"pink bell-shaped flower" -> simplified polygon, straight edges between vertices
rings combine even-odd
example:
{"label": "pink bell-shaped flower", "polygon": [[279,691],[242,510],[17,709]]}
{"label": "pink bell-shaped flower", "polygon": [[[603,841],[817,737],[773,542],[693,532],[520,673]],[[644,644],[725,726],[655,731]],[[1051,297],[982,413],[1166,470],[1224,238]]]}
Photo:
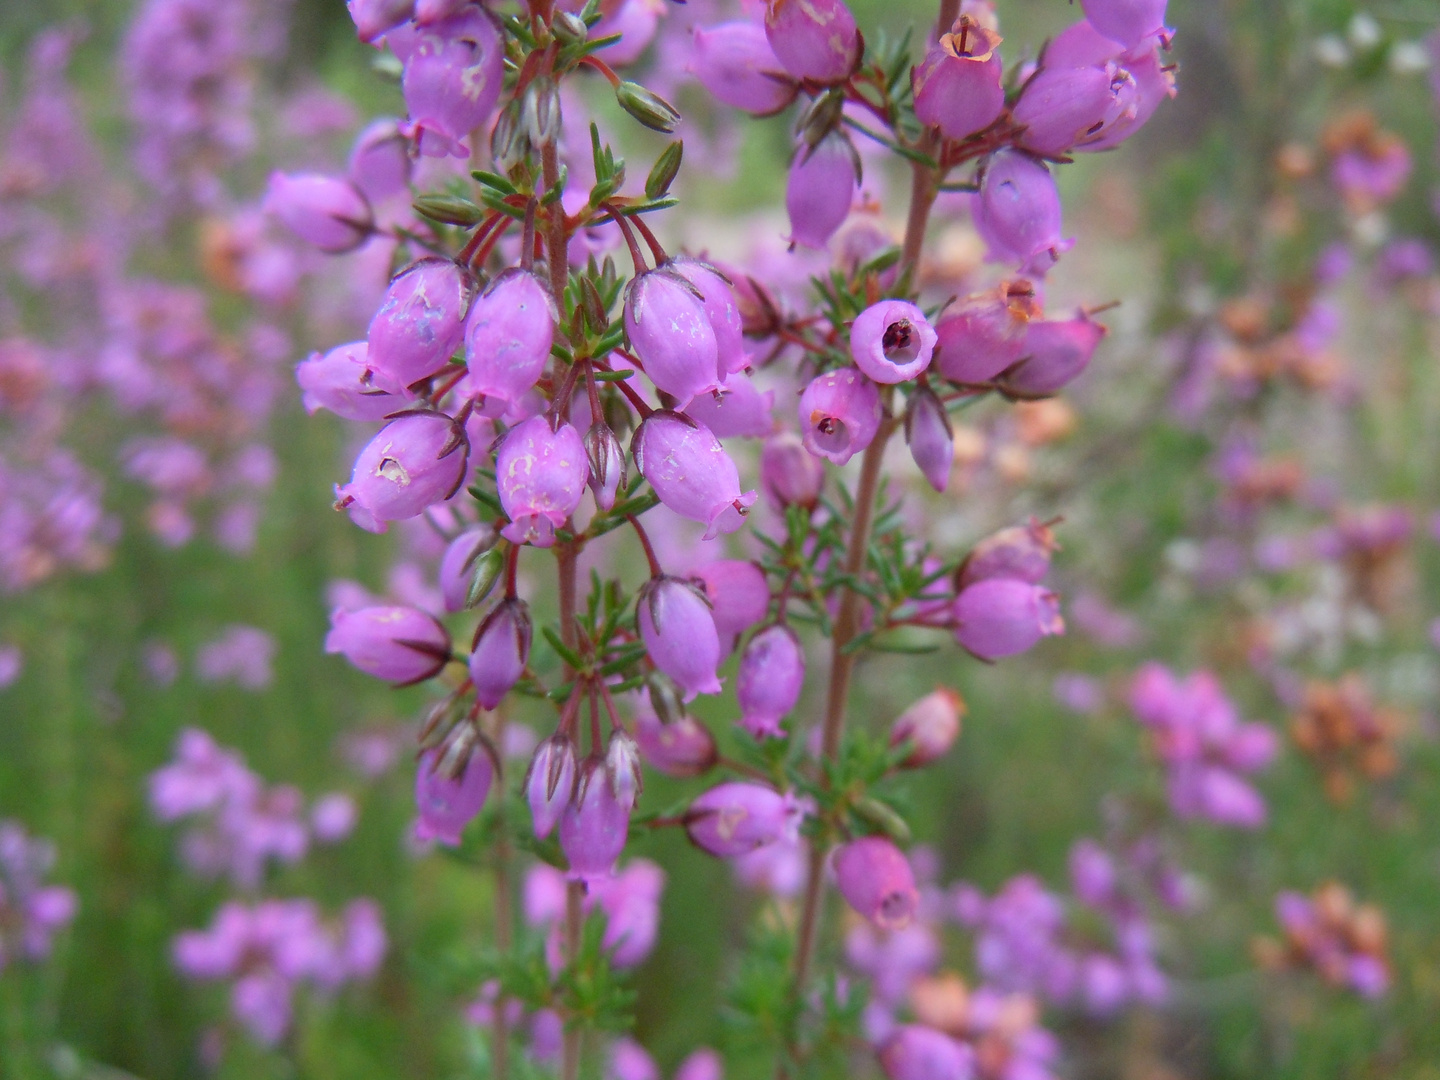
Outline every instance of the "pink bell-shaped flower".
{"label": "pink bell-shaped flower", "polygon": [[1096,138],[1078,149],[1095,152],[1114,148],[1136,133],[1148,122],[1164,101],[1176,95],[1176,85],[1173,65],[1167,64],[1161,56],[1159,40],[1143,44],[1123,58],[1124,69],[1134,81],[1135,93],[1133,108],[1128,108]]}
{"label": "pink bell-shaped flower", "polygon": [[574,793],[577,767],[573,744],[566,736],[557,733],[541,742],[534,753],[523,786],[526,799],[532,814],[535,835],[540,839],[548,837],[560,820]]}
{"label": "pink bell-shaped flower", "polygon": [[720,643],[709,603],[695,586],[678,578],[663,576],[652,580],[642,587],[637,602],[637,616],[641,638],[649,658],[657,669],[675,681],[688,702],[700,693],[720,693],[721,685],[716,673],[720,658]]}
{"label": "pink bell-shaped flower", "polygon": [[993,154],[983,167],[979,193],[974,197],[973,214],[976,227],[995,261],[1014,264],[1023,273],[1043,275],[1071,244],[1061,237],[1062,216],[1061,204],[1054,180],[1046,166],[1036,159],[1013,149],[1006,149]]}
{"label": "pink bell-shaped flower", "polygon": [[401,271],[392,280],[368,330],[368,361],[376,387],[392,394],[406,394],[409,386],[442,370],[463,340],[465,317],[473,290],[473,281],[467,272],[448,259],[424,258]]}
{"label": "pink bell-shaped flower", "polygon": [[703,540],[738,529],[757,497],[756,491],[741,492],[737,467],[713,433],[706,427],[674,412],[658,411],[645,418],[634,437],[631,448],[637,467],[660,499],[673,512],[708,526]]}
{"label": "pink bell-shaped flower", "polygon": [[686,415],[709,428],[719,438],[745,437],[765,437],[773,428],[773,390],[761,392],[747,375],[736,372],[723,380],[723,393],[697,396],[686,408]]}
{"label": "pink bell-shaped flower", "polygon": [[394,118],[382,118],[374,121],[361,131],[352,147],[347,170],[350,179],[373,203],[407,191],[412,171],[412,164],[409,153],[409,142],[401,132],[399,123]]}
{"label": "pink bell-shaped flower", "polygon": [[715,765],[719,751],[714,738],[705,725],[686,713],[667,723],[663,722],[650,711],[642,711],[635,717],[635,735],[643,760],[654,769],[668,776],[686,778],[702,775]]}
{"label": "pink bell-shaped flower", "polygon": [[840,847],[834,855],[833,866],[839,891],[852,909],[883,930],[898,930],[908,926],[918,907],[919,898],[910,864],[902,852],[888,839],[873,836],[854,840]]}
{"label": "pink bell-shaped flower", "polygon": [[624,316],[626,334],[648,378],[659,389],[675,397],[682,409],[697,395],[720,389],[719,346],[706,304],[698,289],[683,275],[666,267],[643,274],[632,281],[627,293]]}
{"label": "pink bell-shaped flower", "polygon": [[274,172],[270,177],[263,206],[301,240],[327,253],[338,254],[351,251],[366,241],[374,230],[374,218],[368,201],[357,187],[346,179],[317,174],[289,174]]}
{"label": "pink bell-shaped flower", "polygon": [[860,35],[854,17],[842,0],[766,0],[765,31],[775,55],[794,78],[821,83],[835,83],[844,80],[856,69],[862,49]]}
{"label": "pink bell-shaped flower", "polygon": [[464,152],[459,142],[487,121],[501,93],[504,76],[504,45],[492,17],[480,5],[475,5],[419,29],[406,57],[401,85],[412,126],[422,153],[433,156],[458,155]]}
{"label": "pink bell-shaped flower", "polygon": [[769,611],[770,594],[765,575],[756,563],[744,560],[717,560],[691,570],[691,579],[699,583],[711,605],[713,618],[724,649],[727,653],[737,637],[764,619]]}
{"label": "pink bell-shaped flower", "polygon": [[959,644],[981,659],[992,661],[1025,652],[1046,636],[1064,633],[1064,623],[1059,613],[1059,603],[1056,594],[1028,582],[1005,578],[991,578],[976,582],[962,589],[954,602],[955,635]]}
{"label": "pink bell-shaped flower", "polygon": [[559,824],[559,838],[562,850],[570,864],[570,876],[583,881],[609,877],[626,843],[633,799],[619,796],[604,758],[592,756],[582,764],[574,795],[562,814]]}
{"label": "pink bell-shaped flower", "polygon": [[501,274],[472,304],[465,326],[465,342],[470,394],[485,398],[482,412],[496,417],[518,402],[538,381],[549,359],[554,334],[555,316],[554,302],[547,287],[533,273],[517,268]]}
{"label": "pink bell-shaped flower", "polygon": [[1147,39],[1166,31],[1164,23],[1167,0],[1082,0],[1082,9],[1088,21],[1103,35],[1122,44],[1127,48],[1135,48]]}
{"label": "pink bell-shaped flower", "polygon": [[479,704],[486,709],[494,709],[523,675],[531,646],[532,627],[528,607],[523,601],[512,597],[503,601],[481,622],[476,631],[468,666]]}
{"label": "pink bell-shaped flower", "polygon": [[762,449],[760,467],[762,489],[773,505],[782,510],[793,504],[812,510],[818,502],[825,476],[823,464],[806,450],[803,441],[792,432],[780,432],[767,439]]}
{"label": "pink bell-shaped flower", "polygon": [[414,0],[347,0],[347,7],[356,27],[358,37],[362,42],[370,43],[411,18],[414,10]]}
{"label": "pink bell-shaped flower", "polygon": [[992,578],[1007,578],[1039,585],[1049,571],[1052,555],[1059,547],[1049,526],[1033,519],[1027,525],[1005,528],[981,540],[972,550],[960,567],[957,577],[958,588],[963,589],[976,582]]}
{"label": "pink bell-shaped flower", "polygon": [[937,395],[926,386],[919,386],[911,393],[905,415],[905,436],[913,459],[928,482],[937,491],[942,492],[946,489],[954,461],[953,444],[953,431],[946,408]]}
{"label": "pink bell-shaped flower", "polygon": [[686,257],[670,259],[666,266],[689,282],[702,298],[705,315],[715,336],[717,351],[717,379],[723,382],[730,373],[743,370],[748,361],[748,350],[744,347],[743,326],[737,298],[731,284],[712,266],[702,261]]}
{"label": "pink bell-shaped flower", "polygon": [[1002,62],[998,50],[1001,40],[998,34],[984,27],[967,15],[960,15],[951,30],[929,48],[923,60],[911,70],[916,116],[928,127],[937,127],[946,138],[960,140],[989,128],[1002,114],[1005,102]]}
{"label": "pink bell-shaped flower", "polygon": [[770,115],[784,109],[795,97],[796,85],[774,53],[763,27],[746,19],[707,27],[697,27],[693,34],[689,70],[708,91],[721,102],[756,116]]}
{"label": "pink bell-shaped flower", "polygon": [[803,687],[805,672],[805,657],[799,641],[790,627],[775,623],[754,635],[747,644],[741,656],[736,682],[737,699],[741,709],[740,725],[757,739],[782,736],[780,721],[794,709]]}
{"label": "pink bell-shaped flower", "polygon": [[302,401],[309,414],[324,408],[346,419],[361,421],[378,421],[401,408],[404,404],[395,397],[369,384],[368,345],[361,341],[335,347],[325,354],[315,353],[296,367],[296,380],[302,391]]}
{"label": "pink bell-shaped flower", "polygon": [[1072,320],[1045,320],[1031,323],[1027,330],[1023,359],[996,379],[996,385],[1008,396],[1027,399],[1040,398],[1054,394],[1079,377],[1087,368],[1107,329],[1084,314]]}
{"label": "pink bell-shaped flower", "polygon": [[968,297],[952,308],[936,327],[938,341],[935,368],[946,378],[958,384],[985,384],[1020,359],[1024,351],[1026,333],[1030,320],[1039,317],[1040,311],[1031,283],[1023,279],[1018,279]]}
{"label": "pink bell-shaped flower", "polygon": [[781,840],[791,839],[796,835],[804,812],[793,795],[752,782],[727,782],[710,789],[695,799],[684,815],[685,828],[692,842],[709,853],[724,858],[736,857]]}
{"label": "pink bell-shaped flower", "polygon": [[467,471],[468,443],[462,427],[450,417],[437,412],[418,411],[403,414],[382,428],[361,451],[356,460],[350,483],[336,488],[338,509],[346,509],[357,524],[371,532],[384,532],[388,522],[415,517],[433,505],[450,499],[463,483]]}
{"label": "pink bell-shaped flower", "polygon": [[895,1029],[879,1048],[878,1057],[887,1080],[971,1080],[976,1074],[973,1050],[966,1044],[936,1029],[916,1024],[904,1024]]}
{"label": "pink bell-shaped flower", "polygon": [[480,813],[493,779],[493,764],[487,751],[483,749],[474,749],[457,778],[445,773],[441,751],[428,751],[421,756],[417,770],[415,797],[419,817],[414,830],[420,840],[435,840],[448,846],[459,846],[464,827]]}
{"label": "pink bell-shaped flower", "polygon": [[882,416],[881,402],[876,386],[855,369],[845,368],[822,374],[810,382],[800,396],[798,410],[804,447],[814,455],[825,458],[838,465],[844,465],[855,454],[864,450],[876,436]]}
{"label": "pink bell-shaped flower", "polygon": [[941,687],[910,705],[892,724],[890,734],[891,747],[910,746],[910,754],[899,764],[907,768],[917,768],[929,764],[945,754],[959,737],[965,707],[960,695],[952,689]]}
{"label": "pink bell-shaped flower", "polygon": [[451,644],[448,632],[433,616],[414,608],[401,606],[377,606],[351,610],[336,608],[331,615],[331,628],[325,640],[325,651],[330,654],[339,653],[358,669],[376,678],[402,685],[423,681],[436,675],[449,660]]}
{"label": "pink bell-shaped flower", "polygon": [[832,131],[813,147],[802,146],[793,158],[787,180],[786,206],[791,228],[791,241],[802,246],[823,249],[848,216],[860,181],[860,162],[854,147],[845,135]]}
{"label": "pink bell-shaped flower", "polygon": [[854,319],[851,329],[851,352],[857,366],[867,377],[880,384],[895,384],[915,378],[929,366],[937,339],[936,333],[920,309],[906,301],[884,300],[868,307]]}
{"label": "pink bell-shaped flower", "polygon": [[562,525],[579,505],[585,491],[588,473],[586,455],[582,440],[575,428],[567,422],[552,430],[549,415],[539,414],[525,421],[507,433],[497,452],[496,463],[497,486],[502,506],[511,522],[500,531],[512,543],[549,547],[554,543],[554,529]]}
{"label": "pink bell-shaped flower", "polygon": [[1047,65],[1027,83],[1012,112],[1013,119],[1025,128],[1019,139],[1020,146],[1038,154],[1056,156],[1087,147],[1101,139],[1110,128],[1138,109],[1138,92],[1135,80],[1125,68],[1115,66],[1066,68]]}

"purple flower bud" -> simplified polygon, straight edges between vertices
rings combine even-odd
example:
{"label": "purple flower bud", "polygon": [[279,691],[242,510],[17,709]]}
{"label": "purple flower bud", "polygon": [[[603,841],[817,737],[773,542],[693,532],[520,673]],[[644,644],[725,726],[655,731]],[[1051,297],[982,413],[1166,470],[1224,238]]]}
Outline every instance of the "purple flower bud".
{"label": "purple flower bud", "polygon": [[1093,907],[1101,907],[1109,903],[1112,897],[1116,879],[1116,867],[1113,859],[1098,843],[1090,839],[1083,839],[1073,844],[1069,857],[1069,868],[1073,890],[1081,901]]}
{"label": "purple flower bud", "polygon": [[422,153],[434,155],[456,154],[458,141],[485,123],[499,98],[504,78],[504,44],[489,13],[476,4],[455,15],[437,21],[419,30],[408,56],[404,58],[402,89],[412,124],[418,134]]}
{"label": "purple flower bud", "polygon": [[682,410],[696,395],[720,390],[719,345],[705,304],[696,287],[680,274],[667,268],[645,273],[632,281],[627,294],[624,316],[626,334],[649,379],[659,389],[674,396]]}
{"label": "purple flower bud", "polygon": [[936,1029],[915,1024],[906,1024],[899,1027],[887,1038],[878,1051],[879,1062],[888,1080],[970,1080],[975,1074],[973,1052],[969,1046]]}
{"label": "purple flower bud", "polygon": [[980,541],[972,550],[960,567],[957,577],[958,588],[963,589],[978,581],[994,578],[1006,578],[1036,584],[1040,583],[1049,571],[1052,555],[1059,547],[1049,526],[1033,518],[1027,525],[1010,527],[999,531]]}
{"label": "purple flower bud", "polygon": [[915,378],[929,366],[937,338],[936,333],[918,307],[905,301],[885,300],[869,306],[855,318],[851,330],[851,354],[858,368],[873,381],[883,384],[895,384]]}
{"label": "purple flower bud", "polygon": [[723,1080],[723,1062],[716,1050],[703,1046],[689,1054],[676,1068],[675,1080]]}
{"label": "purple flower bud", "polygon": [[946,408],[936,394],[926,386],[918,386],[910,395],[905,416],[905,435],[914,461],[933,488],[941,493],[946,489],[954,461],[953,432]]}
{"label": "purple flower bud", "polygon": [[737,466],[708,428],[674,412],[657,411],[644,420],[633,438],[631,450],[638,469],[668,508],[683,517],[706,524],[705,540],[738,529],[757,497],[755,491],[741,492]]}
{"label": "purple flower bud", "polygon": [[410,19],[414,8],[414,0],[347,0],[347,7],[354,23],[360,40],[369,43]]}
{"label": "purple flower bud", "polygon": [[359,134],[351,151],[347,170],[350,179],[368,199],[378,202],[407,190],[412,168],[408,141],[401,132],[399,122],[390,118],[382,118],[371,123]]}
{"label": "purple flower bud", "polygon": [[448,846],[459,846],[464,827],[478,815],[483,805],[493,778],[493,763],[486,749],[473,749],[458,776],[447,773],[441,751],[428,751],[421,756],[417,771],[415,796],[419,819],[416,824],[416,835],[422,840],[435,840]]}
{"label": "purple flower bud", "polygon": [[718,633],[727,636],[743,633],[766,617],[769,607],[770,594],[764,573],[755,563],[743,560],[718,560],[698,567],[691,572],[692,579],[699,582],[712,608],[712,614]]}
{"label": "purple flower bud", "polygon": [[943,135],[952,139],[962,139],[989,128],[1004,110],[1005,94],[1001,83],[1003,71],[998,49],[1002,39],[997,33],[982,26],[966,15],[961,15],[950,31],[929,48],[923,60],[912,69],[911,77],[916,115],[927,127],[938,127]]}
{"label": "purple flower bud", "polygon": [[780,432],[767,439],[762,449],[760,467],[762,488],[774,506],[782,510],[793,504],[812,510],[818,501],[825,479],[824,465],[807,451],[801,439],[791,432]]}
{"label": "purple flower bud", "polygon": [[890,734],[890,746],[899,747],[908,743],[912,748],[910,754],[899,764],[907,768],[918,768],[930,763],[947,753],[960,734],[961,722],[965,707],[960,695],[952,689],[941,687],[911,704],[892,724]]}
{"label": "purple flower bud", "polygon": [[1044,636],[1064,633],[1064,627],[1056,595],[1036,585],[1012,579],[996,578],[979,581],[961,590],[954,603],[955,634],[960,645],[982,660],[992,661],[1027,651]]}
{"label": "purple flower bud", "polygon": [[503,601],[482,621],[477,629],[469,662],[469,669],[480,705],[487,709],[494,709],[524,673],[531,645],[532,627],[527,605],[522,600],[510,598]]}
{"label": "purple flower bud", "polygon": [[861,51],[860,35],[852,14],[841,0],[767,0],[764,31],[776,56],[794,78],[822,83],[840,82],[852,73],[859,62]]}
{"label": "purple flower bud", "polygon": [[554,543],[554,529],[564,523],[579,505],[586,487],[588,472],[584,445],[576,429],[567,422],[554,431],[547,415],[539,414],[525,421],[507,433],[497,453],[496,472],[499,496],[510,523],[500,532],[513,543],[549,547]]}
{"label": "purple flower bud", "polygon": [[486,399],[486,415],[499,416],[505,409],[489,407],[491,398],[507,407],[515,405],[536,384],[549,358],[554,335],[555,309],[549,290],[534,273],[514,268],[501,274],[473,303],[467,318],[464,336],[470,392]]}
{"label": "purple flower bud", "polygon": [[686,415],[708,427],[719,438],[744,437],[764,437],[772,431],[774,390],[761,393],[750,378],[736,372],[723,380],[724,393],[698,396],[686,408]]}
{"label": "purple flower bud", "polygon": [[666,724],[652,713],[642,712],[636,716],[635,735],[643,758],[651,767],[668,776],[686,778],[702,775],[715,765],[718,752],[713,736],[703,723],[688,715],[683,715]]}
{"label": "purple flower bud", "polygon": [[632,808],[636,805],[643,786],[641,767],[640,749],[635,739],[625,731],[618,728],[612,731],[607,747],[605,762],[610,782],[617,798],[625,805]]}
{"label": "purple flower bud", "polygon": [[472,574],[477,558],[494,547],[497,539],[495,529],[487,523],[475,526],[464,531],[448,545],[442,558],[438,574],[438,579],[445,610],[454,613],[465,609],[472,580]]}
{"label": "purple flower bud", "polygon": [[784,67],[776,56],[762,27],[746,19],[694,30],[689,69],[703,86],[722,103],[758,116],[770,115],[784,109],[795,96],[796,86],[786,75]]}
{"label": "purple flower bud", "polygon": [[538,746],[532,759],[523,785],[532,815],[535,835],[540,839],[546,838],[556,826],[574,794],[576,771],[576,760],[573,743],[561,733],[549,737]]}
{"label": "purple flower bud", "polygon": [[721,686],[716,674],[720,656],[720,644],[710,606],[699,589],[690,583],[673,577],[663,576],[652,580],[641,588],[637,604],[640,635],[648,655],[655,667],[678,683],[687,703],[700,693],[720,693]]}
{"label": "purple flower bud", "polygon": [[696,798],[684,815],[685,828],[692,842],[712,855],[724,858],[739,856],[780,840],[794,838],[804,813],[791,793],[782,794],[761,784],[745,782],[727,782],[712,788]]}
{"label": "purple flower bud", "polygon": [[374,219],[369,203],[359,189],[347,180],[318,174],[286,174],[278,171],[271,174],[263,206],[266,212],[272,214],[300,239],[324,252],[338,254],[353,250],[368,239],[374,228]]}
{"label": "purple flower bud", "polygon": [[897,930],[907,926],[917,910],[919,898],[910,864],[902,852],[888,839],[871,836],[849,842],[837,850],[833,862],[838,887],[845,900],[857,913],[882,929]]}
{"label": "purple flower bud", "polygon": [[436,412],[418,411],[404,414],[385,426],[362,450],[356,460],[350,483],[336,489],[338,509],[347,509],[355,523],[372,532],[384,532],[388,522],[415,517],[433,505],[451,498],[463,483],[467,471],[468,443],[462,427],[450,417]]}
{"label": "purple flower bud", "polygon": [[296,366],[296,380],[302,391],[302,400],[307,412],[312,414],[320,408],[325,408],[346,419],[361,421],[377,421],[398,410],[404,404],[395,397],[368,384],[368,345],[362,341],[335,347],[323,355],[316,352]]}
{"label": "purple flower bud", "polygon": [[1082,314],[1073,320],[1032,322],[1027,329],[1023,359],[999,378],[996,383],[1007,395],[1019,398],[1039,398],[1054,394],[1080,376],[1088,366],[1107,328]]}
{"label": "purple flower bud", "polygon": [[1014,120],[1026,128],[1018,141],[1024,148],[1043,155],[1057,156],[1099,141],[1122,118],[1132,115],[1137,107],[1138,92],[1135,80],[1126,69],[1118,67],[1051,67],[1047,65],[1028,82],[1012,113]]}
{"label": "purple flower bud", "polygon": [[812,380],[800,396],[798,410],[804,447],[811,453],[839,465],[847,463],[853,455],[864,450],[876,436],[882,416],[881,400],[875,385],[854,369],[846,368],[825,373]]}
{"label": "purple flower bud", "polygon": [[741,710],[740,724],[756,739],[783,736],[780,721],[796,706],[804,683],[805,659],[799,640],[790,628],[782,624],[773,624],[751,637],[742,654],[736,680],[737,697]]}
{"label": "purple flower bud", "polygon": [[1135,48],[1147,39],[1161,33],[1166,29],[1164,23],[1167,0],[1082,0],[1082,8],[1087,19],[1101,34],[1129,48]]}
{"label": "purple flower bud", "polygon": [[1061,238],[1062,213],[1060,200],[1053,177],[1043,163],[1018,151],[1007,149],[993,154],[983,168],[979,193],[974,197],[973,214],[976,227],[994,260],[1014,264],[1024,273],[1043,275],[1071,244]]}
{"label": "purple flower bud", "polygon": [[437,674],[449,659],[451,642],[447,630],[429,614],[410,607],[396,606],[378,606],[355,610],[335,609],[331,615],[331,628],[324,643],[326,653],[342,653],[355,667],[376,678],[403,685],[426,680]]}
{"label": "purple flower bud", "polygon": [[376,387],[394,394],[405,393],[410,385],[434,374],[446,366],[463,339],[465,315],[474,286],[469,274],[448,259],[426,258],[408,266],[393,278],[382,302],[368,329],[368,358]]}
{"label": "purple flower bud", "polygon": [[693,286],[703,299],[704,312],[716,339],[717,355],[717,378],[722,381],[732,372],[742,371],[748,361],[748,353],[744,344],[742,319],[737,298],[729,281],[711,265],[693,258],[679,257],[668,261],[666,268],[680,275]]}
{"label": "purple flower bud", "polygon": [[615,433],[602,422],[591,425],[584,438],[584,446],[589,470],[587,482],[593,493],[598,508],[606,512],[614,507],[619,490],[626,485],[627,477],[626,454]]}
{"label": "purple flower bud", "polygon": [[848,216],[860,178],[859,158],[848,137],[833,131],[813,147],[801,146],[792,161],[787,179],[786,206],[791,228],[791,242],[808,247],[823,249]]}
{"label": "purple flower bud", "polygon": [[571,876],[581,880],[590,880],[609,876],[626,843],[632,802],[617,795],[604,759],[592,756],[583,763],[574,796],[562,814],[559,825],[559,841],[570,866]]}

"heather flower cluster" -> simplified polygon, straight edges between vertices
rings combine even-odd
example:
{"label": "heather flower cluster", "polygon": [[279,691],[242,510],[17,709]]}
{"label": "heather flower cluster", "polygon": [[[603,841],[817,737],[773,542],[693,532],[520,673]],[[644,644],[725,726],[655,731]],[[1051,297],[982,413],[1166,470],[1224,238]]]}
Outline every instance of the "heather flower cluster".
{"label": "heather flower cluster", "polygon": [[1391,983],[1387,926],[1383,911],[1371,904],[1357,903],[1348,888],[1333,881],[1320,886],[1310,897],[1294,891],[1283,892],[1275,898],[1275,911],[1283,932],[1283,941],[1262,937],[1253,944],[1258,962],[1268,970],[1311,970],[1332,986],[1347,988],[1368,999],[1384,995]]}
{"label": "heather flower cluster", "polygon": [[[912,479],[882,483],[888,444],[902,429],[916,480],[944,493],[957,457],[952,412],[992,393],[1014,402],[1048,398],[1084,373],[1106,331],[1088,310],[1046,317],[1044,276],[1073,243],[1063,235],[1054,170],[1071,153],[1111,149],[1140,129],[1174,89],[1163,5],[1094,4],[1007,90],[994,10],[972,3],[936,31],[918,65],[903,48],[870,54],[844,4],[775,4],[736,21],[694,25],[689,74],[723,103],[761,117],[799,104],[787,199],[791,259],[823,261],[855,203],[864,151],[906,160],[914,184],[903,240],[857,229],[818,293],[771,286],[760,269],[670,250],[648,219],[671,206],[686,147],[671,142],[637,189],[576,88],[602,78],[634,121],[667,134],[683,122],[666,98],[621,74],[658,30],[655,7],[531,9],[525,21],[473,3],[351,2],[358,35],[393,58],[408,116],[383,123],[393,175],[405,184],[401,158],[448,182],[441,191],[419,186],[391,279],[361,339],[312,356],[296,372],[308,406],[372,426],[334,505],[372,533],[421,521],[443,539],[431,603],[345,603],[335,609],[325,650],[392,684],[444,683],[422,727],[416,788],[417,838],[460,847],[470,820],[507,801],[501,764],[511,712],[534,716],[528,697],[553,709],[519,788],[544,865],[526,878],[526,920],[545,927],[551,979],[597,960],[580,948],[587,914],[604,913],[607,962],[624,968],[650,950],[662,877],[643,860],[621,861],[634,830],[680,826],[699,850],[734,862],[748,881],[805,892],[791,991],[803,1003],[827,875],[850,908],[880,933],[904,932],[921,906],[900,818],[885,800],[901,774],[939,760],[959,735],[962,701],[944,686],[898,716],[888,736],[845,731],[851,670],[860,651],[944,636],[986,663],[1021,655],[1065,628],[1058,595],[1046,585],[1056,538],[1039,520],[993,534],[959,557],[907,536],[893,506]],[[313,248],[340,255],[384,233],[365,188],[370,152],[349,174],[275,173],[267,211]],[[930,214],[969,214],[1002,278],[952,303],[919,282]],[[562,1074],[579,1068],[573,1001],[551,995],[529,1001],[502,977],[481,994],[500,1056],[515,1025],[564,1026]],[[727,760],[691,704],[729,684],[745,762]],[[658,816],[642,802],[644,766],[675,778],[709,777],[680,813]],[[813,626],[832,643],[823,720],[803,739]],[[617,552],[629,532],[650,573],[637,584]],[[798,1060],[820,1050],[791,1026],[784,1051]],[[749,476],[748,440],[759,440],[759,478]],[[750,548],[743,559],[721,544],[731,534]],[[975,1032],[1003,1022],[977,1008]]]}
{"label": "heather flower cluster", "polygon": [[51,955],[54,937],[71,923],[77,912],[78,900],[74,891],[68,887],[45,883],[56,859],[54,846],[46,840],[31,837],[17,821],[0,821],[0,971],[14,963],[40,963]]}
{"label": "heather flower cluster", "polygon": [[341,841],[352,831],[358,811],[352,799],[340,792],[322,796],[307,807],[302,792],[290,785],[268,785],[247,767],[240,753],[218,745],[209,734],[193,727],[179,733],[173,761],[152,773],[149,780],[150,807],[160,822],[187,822],[181,841],[182,858],[189,869],[205,878],[228,878],[236,887],[250,892],[260,885],[271,865],[292,865],[304,858],[313,842],[324,844]]}

